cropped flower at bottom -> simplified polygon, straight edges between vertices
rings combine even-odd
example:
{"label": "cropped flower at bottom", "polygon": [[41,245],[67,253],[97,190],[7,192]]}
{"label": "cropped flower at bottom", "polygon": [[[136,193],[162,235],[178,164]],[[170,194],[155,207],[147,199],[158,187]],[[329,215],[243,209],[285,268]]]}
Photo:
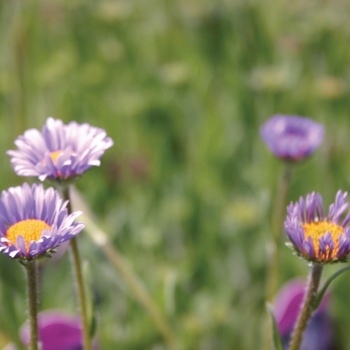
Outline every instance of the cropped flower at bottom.
{"label": "cropped flower at bottom", "polygon": [[69,215],[66,207],[68,202],[63,202],[58,193],[52,188],[45,190],[42,185],[36,185],[30,186],[25,183],[24,185],[10,188],[6,191],[3,191],[0,198],[0,252],[13,258],[26,259],[34,259],[51,252],[56,247],[63,242],[70,240],[80,232],[84,228],[84,224],[80,223],[74,223],[74,219],[82,213],[76,212]]}
{"label": "cropped flower at bottom", "polygon": [[[83,339],[81,323],[79,317],[72,316],[55,310],[49,310],[40,313],[38,317],[39,337],[42,350],[83,350]],[[25,345],[29,345],[29,331],[26,323],[20,330],[22,343]],[[9,344],[2,350],[17,350],[13,344]],[[93,345],[93,350],[99,350],[96,340]]]}
{"label": "cropped flower at bottom", "polygon": [[[276,321],[282,340],[284,348],[288,349],[290,338],[296,321],[298,316],[304,295],[306,283],[300,279],[294,279],[289,281],[279,290],[274,303],[274,313]],[[326,293],[320,305],[311,318],[305,331],[300,349],[303,350],[332,350],[336,349],[335,342],[334,324],[329,314],[328,310],[330,299],[330,294]]]}
{"label": "cropped flower at bottom", "polygon": [[307,260],[320,263],[341,262],[349,260],[350,252],[350,215],[349,211],[342,221],[343,214],[348,210],[349,204],[347,201],[347,193],[338,191],[334,203],[330,205],[328,216],[324,215],[322,196],[318,193],[307,194],[306,200],[300,196],[299,202],[290,204],[287,209],[288,214],[285,223],[286,232],[297,254]]}

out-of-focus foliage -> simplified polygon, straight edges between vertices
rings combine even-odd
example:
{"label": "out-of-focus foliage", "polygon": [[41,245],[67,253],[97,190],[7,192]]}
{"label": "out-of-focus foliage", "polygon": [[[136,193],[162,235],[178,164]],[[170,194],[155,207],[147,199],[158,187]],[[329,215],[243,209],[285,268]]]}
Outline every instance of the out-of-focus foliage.
{"label": "out-of-focus foliage", "polygon": [[[281,166],[260,139],[259,126],[272,115],[278,113],[305,115],[326,125],[325,142],[312,158],[302,163],[295,172],[288,196],[288,202],[314,190],[321,192],[327,204],[334,198],[337,189],[348,190],[350,182],[350,85],[350,39],[349,2],[338,0],[317,2],[313,1],[143,0],[0,0],[0,128],[1,190],[28,180],[14,175],[5,151],[14,147],[13,140],[30,127],[41,128],[48,115],[67,121],[74,120],[105,128],[116,144],[103,156],[101,167],[92,169],[76,184],[95,213],[96,218],[154,297],[158,305],[170,321],[186,349],[258,349],[263,332],[266,255],[271,225],[271,206],[274,200]],[[165,345],[156,328],[103,254],[82,234],[80,238],[82,257],[89,261],[98,318],[98,335],[103,349],[162,349]],[[24,279],[18,263],[0,255],[0,341],[3,345],[16,334],[16,330],[25,320]],[[57,308],[73,312],[77,311],[67,255],[60,260],[42,265],[40,309]],[[348,308],[350,281],[345,275],[334,284],[334,316],[338,323],[339,342],[345,349],[350,348]],[[308,266],[283,246],[281,250],[281,268],[280,285],[291,277],[307,274]],[[325,275],[330,275],[337,267],[326,267]]]}

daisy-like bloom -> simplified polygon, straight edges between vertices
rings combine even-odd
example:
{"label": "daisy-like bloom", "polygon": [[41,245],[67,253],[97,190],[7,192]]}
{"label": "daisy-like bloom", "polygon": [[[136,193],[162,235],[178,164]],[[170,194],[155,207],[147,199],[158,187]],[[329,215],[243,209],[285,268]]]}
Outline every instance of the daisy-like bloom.
{"label": "daisy-like bloom", "polygon": [[272,152],[279,158],[289,161],[297,161],[305,158],[312,154],[315,150],[323,141],[324,127],[320,124],[308,118],[298,116],[276,115],[268,120],[261,128],[260,132],[263,139]]}
{"label": "daisy-like bloom", "polygon": [[0,252],[13,258],[26,259],[34,259],[53,252],[54,248],[62,243],[71,239],[75,236],[84,228],[84,224],[73,222],[82,212],[75,212],[69,215],[66,207],[68,202],[63,202],[57,191],[52,188],[45,190],[42,185],[35,184],[31,186],[25,183],[21,186],[9,188],[7,191],[3,191],[0,198]]}
{"label": "daisy-like bloom", "polygon": [[80,124],[73,121],[66,125],[60,120],[56,120],[49,117],[43,127],[41,132],[36,129],[30,129],[16,139],[15,144],[19,150],[10,150],[6,152],[11,156],[11,162],[17,175],[24,176],[34,176],[43,181],[47,178],[52,180],[63,181],[69,179],[73,179],[82,174],[91,167],[100,165],[100,160],[106,149],[110,148],[113,144],[112,139],[108,137],[103,129],[93,127],[86,123]]}
{"label": "daisy-like bloom", "polygon": [[306,199],[300,197],[299,202],[291,203],[287,208],[287,217],[285,223],[285,229],[288,236],[298,255],[308,260],[321,263],[338,262],[349,260],[350,254],[350,211],[347,215],[343,215],[347,210],[349,206],[346,192],[338,191],[334,203],[330,205],[328,215],[329,216],[325,216],[323,207],[322,196],[318,193],[313,192],[307,195]]}
{"label": "daisy-like bloom", "polygon": [[[306,283],[300,279],[294,279],[287,282],[279,291],[274,302],[274,313],[276,321],[282,340],[285,349],[288,349],[289,342],[301,307],[304,296]],[[330,294],[328,291],[324,296],[320,305],[312,316],[306,328],[300,350],[310,350],[314,349],[321,350],[330,350],[335,348],[335,337],[333,321],[329,314]]]}

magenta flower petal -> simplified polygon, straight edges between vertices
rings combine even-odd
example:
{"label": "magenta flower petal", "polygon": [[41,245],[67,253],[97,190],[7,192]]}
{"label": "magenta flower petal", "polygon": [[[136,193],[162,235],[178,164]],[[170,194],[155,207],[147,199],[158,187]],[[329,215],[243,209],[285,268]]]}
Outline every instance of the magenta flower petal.
{"label": "magenta flower petal", "polygon": [[[274,306],[274,312],[279,331],[282,337],[288,335],[292,330],[297,319],[299,313],[305,290],[305,281],[298,279],[289,280],[285,285],[281,287],[275,299]],[[324,312],[328,306],[329,302],[329,293],[326,293],[317,311],[318,312]]]}
{"label": "magenta flower petal", "polygon": [[[293,279],[285,284],[279,291],[274,302],[274,312],[277,325],[285,348],[287,349],[293,329],[297,319],[303,299],[305,290],[305,282],[299,279]],[[330,300],[330,295],[327,291],[320,305],[311,318],[304,334],[301,350],[332,350],[334,345],[334,336],[333,323],[328,313],[328,309]]]}
{"label": "magenta flower petal", "polygon": [[[58,312],[51,312],[47,313],[41,313],[38,318],[39,337],[43,350],[82,349],[82,330],[80,324],[79,318],[77,318],[62,314]],[[21,332],[22,340],[24,344],[29,344],[29,335],[28,328],[24,327]]]}
{"label": "magenta flower petal", "polygon": [[9,188],[7,191],[3,191],[0,198],[0,252],[14,258],[31,259],[36,258],[50,252],[60,244],[69,240],[78,234],[84,228],[84,224],[80,223],[74,223],[74,219],[81,213],[77,212],[68,215],[66,205],[68,204],[61,199],[57,191],[51,188],[45,190],[42,185],[33,184],[31,187],[26,183],[21,186]]}
{"label": "magenta flower petal", "polygon": [[100,160],[106,149],[110,148],[113,144],[112,139],[108,137],[103,129],[93,127],[85,123],[79,124],[73,121],[66,125],[60,120],[56,120],[49,117],[43,127],[41,132],[35,129],[27,130],[23,135],[19,136],[15,142],[18,150],[10,150],[6,153],[11,156],[11,162],[16,173],[21,176],[34,176],[43,181],[47,178],[60,181],[74,178],[82,174],[91,167],[100,165]]}
{"label": "magenta flower petal", "polygon": [[[70,316],[59,311],[50,310],[39,313],[38,317],[39,339],[41,343],[42,350],[83,350],[83,336],[81,324],[79,317]],[[26,324],[21,329],[21,337],[23,344],[28,345],[30,339],[29,330]],[[93,345],[94,350],[98,349],[96,340]]]}
{"label": "magenta flower petal", "polygon": [[336,195],[335,203],[330,205],[328,216],[324,215],[323,203],[321,195],[314,192],[307,195],[306,199],[301,197],[298,202],[290,204],[287,208],[287,217],[284,225],[288,237],[292,243],[296,252],[302,257],[308,260],[323,263],[349,261],[350,253],[350,231],[349,212],[342,222],[341,219],[350,206],[347,200],[347,193],[339,191]]}
{"label": "magenta flower petal", "polygon": [[315,150],[323,142],[324,128],[322,125],[307,118],[297,116],[277,115],[268,120],[261,128],[260,132],[263,139],[272,152],[279,158],[290,161],[295,161],[303,159],[312,154]]}

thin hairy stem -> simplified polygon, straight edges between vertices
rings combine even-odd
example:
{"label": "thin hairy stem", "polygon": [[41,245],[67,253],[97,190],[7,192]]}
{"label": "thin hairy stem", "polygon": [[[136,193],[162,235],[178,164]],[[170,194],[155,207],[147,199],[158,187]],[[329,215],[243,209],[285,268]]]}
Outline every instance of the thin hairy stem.
{"label": "thin hairy stem", "polygon": [[295,328],[294,328],[291,340],[289,350],[299,350],[302,340],[303,335],[308,323],[311,316],[314,310],[314,303],[316,298],[319,285],[321,277],[323,266],[319,264],[312,265],[308,282],[307,287],[302,305],[301,310],[298,317]]}
{"label": "thin hairy stem", "polygon": [[[90,324],[88,314],[87,301],[84,282],[83,278],[82,267],[78,246],[77,237],[73,237],[70,242],[71,254],[71,258],[77,287],[77,291],[79,302],[82,321],[83,330],[83,334],[84,350],[92,350],[92,344],[90,334]],[[67,207],[69,214],[72,213],[71,204],[70,199],[69,186],[65,186],[62,190],[63,199],[69,201]]]}
{"label": "thin hairy stem", "polygon": [[26,271],[27,279],[28,308],[28,316],[30,335],[30,341],[29,346],[30,350],[39,350],[38,343],[38,323],[37,318],[38,310],[38,306],[37,275],[37,263],[35,259],[33,260],[28,260],[24,265]]}

